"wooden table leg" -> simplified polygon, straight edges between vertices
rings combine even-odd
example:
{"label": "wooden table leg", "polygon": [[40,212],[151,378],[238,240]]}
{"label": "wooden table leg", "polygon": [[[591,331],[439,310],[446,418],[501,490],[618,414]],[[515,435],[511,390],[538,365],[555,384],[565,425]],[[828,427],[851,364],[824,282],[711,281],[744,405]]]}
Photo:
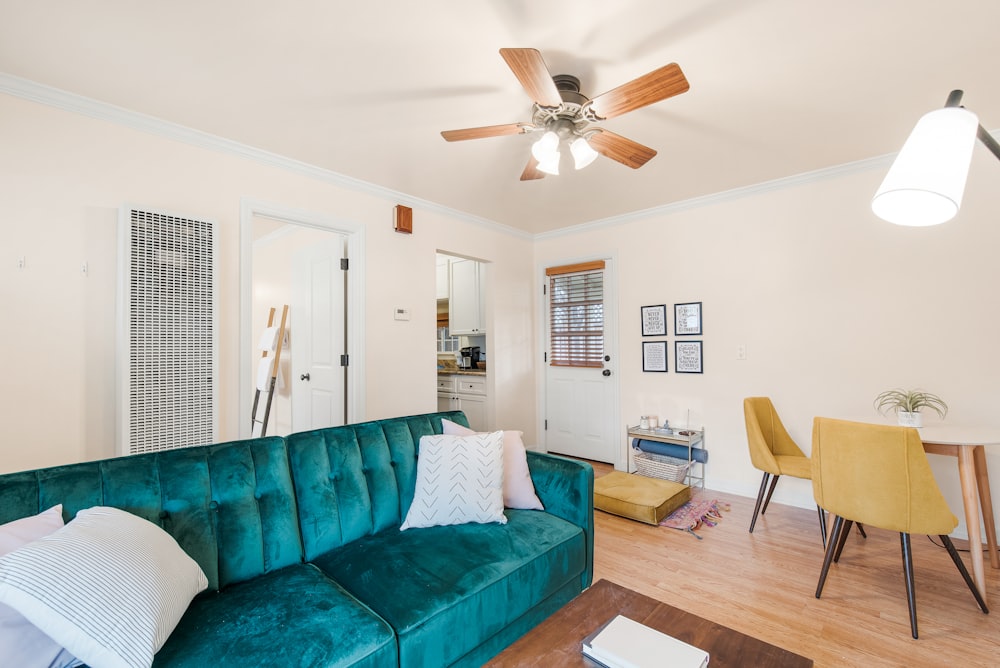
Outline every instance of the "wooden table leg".
{"label": "wooden table leg", "polygon": [[982,549],[982,541],[980,531],[980,515],[979,510],[975,461],[973,451],[976,448],[960,447],[958,451],[958,464],[963,502],[965,512],[970,554],[972,563],[972,577],[984,600],[988,599],[986,594],[984,564]]}
{"label": "wooden table leg", "polygon": [[986,534],[988,551],[992,568],[1000,568],[1000,554],[998,554],[996,530],[985,452],[985,448],[981,446],[976,446],[973,453],[976,472],[977,485],[979,492],[979,497]]}

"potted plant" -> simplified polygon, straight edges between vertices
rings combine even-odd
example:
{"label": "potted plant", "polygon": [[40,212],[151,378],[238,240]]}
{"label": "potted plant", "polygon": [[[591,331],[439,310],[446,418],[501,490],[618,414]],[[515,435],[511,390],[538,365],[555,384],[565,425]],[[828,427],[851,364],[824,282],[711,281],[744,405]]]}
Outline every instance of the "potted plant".
{"label": "potted plant", "polygon": [[898,422],[901,426],[922,427],[922,418],[921,409],[928,408],[934,411],[943,419],[947,414],[948,408],[945,402],[936,395],[919,390],[913,390],[891,389],[877,395],[874,401],[874,406],[878,412],[885,415],[891,410],[896,411]]}

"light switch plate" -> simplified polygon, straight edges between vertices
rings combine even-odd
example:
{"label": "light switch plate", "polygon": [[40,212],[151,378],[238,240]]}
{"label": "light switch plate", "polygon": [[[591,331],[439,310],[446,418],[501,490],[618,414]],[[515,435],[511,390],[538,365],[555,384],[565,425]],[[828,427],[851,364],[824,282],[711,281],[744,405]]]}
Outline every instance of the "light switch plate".
{"label": "light switch plate", "polygon": [[400,321],[410,321],[410,310],[405,308],[397,307],[394,310],[394,319]]}

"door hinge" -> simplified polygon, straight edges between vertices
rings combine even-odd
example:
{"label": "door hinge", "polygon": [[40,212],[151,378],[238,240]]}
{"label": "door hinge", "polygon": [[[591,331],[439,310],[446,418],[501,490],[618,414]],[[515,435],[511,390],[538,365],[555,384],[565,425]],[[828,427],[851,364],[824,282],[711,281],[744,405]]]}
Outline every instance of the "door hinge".
{"label": "door hinge", "polygon": [[543,352],[543,363],[547,363],[547,352]]}
{"label": "door hinge", "polygon": [[341,258],[340,263],[340,269],[346,271],[349,269],[349,259],[347,258]]}
{"label": "door hinge", "polygon": [[346,354],[344,354],[340,356],[340,366],[344,367],[349,366],[349,356]]}
{"label": "door hinge", "polygon": [[546,418],[544,421],[544,430],[548,431],[547,430],[548,426],[548,422]]}
{"label": "door hinge", "polygon": [[543,296],[547,294],[547,285],[543,283]]}

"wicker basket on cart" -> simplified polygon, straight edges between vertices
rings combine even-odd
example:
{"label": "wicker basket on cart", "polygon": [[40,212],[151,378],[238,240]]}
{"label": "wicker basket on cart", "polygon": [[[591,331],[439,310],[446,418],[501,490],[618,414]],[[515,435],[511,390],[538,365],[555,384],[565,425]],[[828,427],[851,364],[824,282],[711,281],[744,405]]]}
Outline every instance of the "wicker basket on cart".
{"label": "wicker basket on cart", "polygon": [[685,460],[635,449],[633,457],[637,469],[637,473],[644,476],[668,480],[676,482],[684,482],[692,462]]}

